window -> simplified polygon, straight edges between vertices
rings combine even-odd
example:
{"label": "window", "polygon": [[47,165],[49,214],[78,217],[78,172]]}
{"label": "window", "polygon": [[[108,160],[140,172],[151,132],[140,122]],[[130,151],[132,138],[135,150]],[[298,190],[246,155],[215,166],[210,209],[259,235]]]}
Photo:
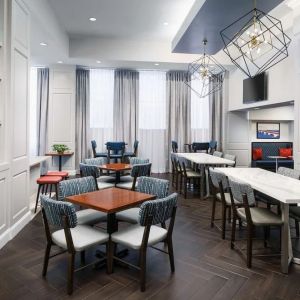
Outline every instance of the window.
{"label": "window", "polygon": [[90,128],[113,128],[113,111],[114,89],[114,70],[98,69],[91,69],[90,72]]}
{"label": "window", "polygon": [[139,76],[139,129],[166,129],[166,73],[157,71],[140,71]]}

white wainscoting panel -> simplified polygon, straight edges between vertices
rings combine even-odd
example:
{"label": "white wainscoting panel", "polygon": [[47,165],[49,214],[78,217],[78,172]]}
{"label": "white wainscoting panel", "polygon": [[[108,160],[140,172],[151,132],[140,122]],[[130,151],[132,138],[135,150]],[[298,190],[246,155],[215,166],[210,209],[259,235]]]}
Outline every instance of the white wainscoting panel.
{"label": "white wainscoting panel", "polygon": [[7,230],[8,226],[7,216],[8,214],[8,204],[7,202],[8,198],[8,194],[7,190],[8,186],[7,179],[7,172],[1,172],[0,175],[0,208],[1,206],[0,213],[0,235]]}

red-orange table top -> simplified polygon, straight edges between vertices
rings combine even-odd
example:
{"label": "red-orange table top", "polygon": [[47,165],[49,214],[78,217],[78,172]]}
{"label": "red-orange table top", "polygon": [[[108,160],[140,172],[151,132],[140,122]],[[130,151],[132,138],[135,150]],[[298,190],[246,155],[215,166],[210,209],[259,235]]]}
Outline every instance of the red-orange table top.
{"label": "red-orange table top", "polygon": [[99,166],[100,169],[110,171],[115,171],[117,172],[122,171],[129,170],[133,167],[129,164],[121,163],[109,163],[111,164],[106,164]]}
{"label": "red-orange table top", "polygon": [[101,190],[78,195],[70,196],[65,199],[72,203],[85,207],[90,208],[107,213],[113,213],[137,206],[142,203],[146,201],[155,199],[156,197],[153,195],[138,192],[129,190],[112,187],[113,188],[109,188]]}

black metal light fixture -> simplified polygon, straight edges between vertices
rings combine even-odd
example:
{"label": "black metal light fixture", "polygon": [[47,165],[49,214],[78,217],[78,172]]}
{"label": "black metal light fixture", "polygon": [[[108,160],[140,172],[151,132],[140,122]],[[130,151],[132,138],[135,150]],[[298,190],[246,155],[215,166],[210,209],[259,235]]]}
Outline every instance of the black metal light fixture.
{"label": "black metal light fixture", "polygon": [[223,82],[223,76],[226,71],[224,67],[213,57],[206,54],[206,47],[207,41],[205,38],[203,41],[204,48],[204,52],[202,56],[197,60],[189,64],[188,69],[190,76],[190,80],[185,82],[191,89],[193,91],[201,98],[205,97],[221,89]]}
{"label": "black metal light fixture", "polygon": [[[224,45],[224,51],[230,58],[233,63],[243,72],[249,77],[253,77],[265,71],[284,59],[288,56],[288,47],[291,41],[291,39],[284,33],[281,21],[261,11],[256,8],[256,1],[254,0],[254,9],[238,19],[220,32]],[[236,28],[240,28],[237,32]]]}

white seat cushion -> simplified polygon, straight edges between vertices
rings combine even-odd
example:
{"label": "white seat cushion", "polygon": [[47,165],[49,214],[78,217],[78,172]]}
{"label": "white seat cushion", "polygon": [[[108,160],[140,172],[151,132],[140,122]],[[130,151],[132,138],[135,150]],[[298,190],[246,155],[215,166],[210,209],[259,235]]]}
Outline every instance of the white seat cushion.
{"label": "white seat cushion", "polygon": [[[102,244],[107,242],[109,238],[108,234],[87,225],[78,225],[74,228],[70,229],[73,241],[74,247],[76,251],[81,251],[86,249],[92,246]],[[62,229],[52,233],[52,239],[55,244],[67,250],[67,245],[65,237],[64,229]]]}
{"label": "white seat cushion", "polygon": [[121,176],[120,181],[121,183],[126,182],[132,182],[133,181],[133,177],[129,176],[131,175],[127,175],[125,176]]}
{"label": "white seat cushion", "polygon": [[[133,188],[132,187],[133,182],[121,182],[116,185],[116,186],[120,188],[129,189]],[[136,185],[137,187],[137,183],[136,181]]]}
{"label": "white seat cushion", "polygon": [[131,208],[120,212],[116,214],[116,216],[117,220],[127,222],[134,224],[138,223],[139,219],[139,208],[137,207],[135,208]]}
{"label": "white seat cushion", "polygon": [[97,179],[98,188],[100,189],[104,189],[112,187],[116,186],[115,185],[114,183],[104,182],[98,181]]}
{"label": "white seat cushion", "polygon": [[107,214],[103,213],[104,212],[97,211],[93,209],[84,209],[76,212],[77,217],[78,225],[92,225],[96,224],[100,222],[103,222],[107,220]]}
{"label": "white seat cushion", "polygon": [[98,176],[97,181],[99,182],[114,183],[115,181],[115,177],[113,176],[109,176],[103,175],[99,177]]}
{"label": "white seat cushion", "polygon": [[[111,238],[113,242],[118,243],[130,248],[135,249],[139,249],[141,246],[145,227],[144,227],[137,224],[136,225],[132,225],[119,231],[112,234]],[[167,230],[163,228],[153,225],[151,228],[148,241],[148,246],[154,245],[162,241],[166,238],[167,234]]]}
{"label": "white seat cushion", "polygon": [[[230,194],[228,193],[224,193],[225,197],[225,201],[227,205],[231,206],[231,201]],[[222,198],[221,200],[221,195],[219,192],[217,195],[216,193],[216,198],[220,200],[221,202]],[[234,200],[234,202],[237,206],[238,205],[242,203],[236,200]]]}

